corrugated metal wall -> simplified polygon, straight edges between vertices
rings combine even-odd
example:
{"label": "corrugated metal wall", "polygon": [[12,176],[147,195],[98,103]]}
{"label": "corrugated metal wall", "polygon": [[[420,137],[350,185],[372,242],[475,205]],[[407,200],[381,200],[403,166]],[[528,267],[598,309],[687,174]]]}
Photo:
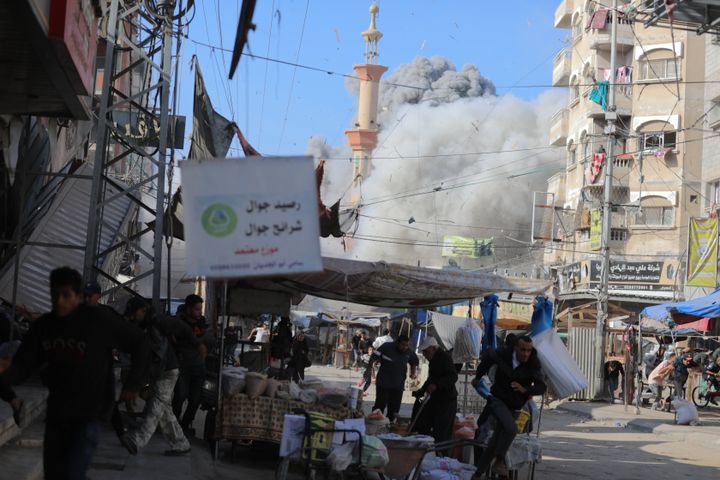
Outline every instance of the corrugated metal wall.
{"label": "corrugated metal wall", "polygon": [[[52,244],[71,245],[85,245],[90,197],[91,181],[84,179],[67,178],[63,183],[52,204],[29,238],[30,241]],[[52,269],[67,266],[83,271],[84,249],[53,248],[36,246],[26,246],[21,249],[20,268],[17,297],[18,304],[27,306],[31,311],[44,312],[51,310],[49,287],[49,274]],[[124,197],[107,205],[104,210],[100,249],[103,250],[111,246],[117,237],[118,230],[124,225],[134,206],[130,199]],[[8,301],[12,300],[14,268],[14,261],[10,260],[0,276],[0,296]],[[85,163],[76,173],[82,175],[91,175],[93,166]],[[118,193],[115,189],[108,187],[107,197]]]}
{"label": "corrugated metal wall", "polygon": [[583,400],[592,399],[597,387],[596,371],[595,348],[595,328],[575,327],[568,330],[568,348],[570,353],[577,362],[581,370],[585,375],[588,380],[588,388],[576,394],[573,399]]}

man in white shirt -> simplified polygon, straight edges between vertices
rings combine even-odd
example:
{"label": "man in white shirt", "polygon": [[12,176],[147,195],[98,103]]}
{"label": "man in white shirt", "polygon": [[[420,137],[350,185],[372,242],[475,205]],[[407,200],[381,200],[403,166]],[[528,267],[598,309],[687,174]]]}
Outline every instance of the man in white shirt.
{"label": "man in white shirt", "polygon": [[387,343],[395,341],[394,340],[390,334],[390,330],[389,329],[385,329],[383,333],[383,336],[377,338],[373,343],[373,348],[376,352],[383,344]]}

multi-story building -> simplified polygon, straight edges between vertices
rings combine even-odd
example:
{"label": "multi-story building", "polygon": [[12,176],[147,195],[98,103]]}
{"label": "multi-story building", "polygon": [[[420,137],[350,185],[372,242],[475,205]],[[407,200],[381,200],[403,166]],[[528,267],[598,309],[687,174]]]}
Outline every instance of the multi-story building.
{"label": "multi-story building", "polygon": [[[699,195],[703,148],[703,133],[696,128],[703,114],[705,39],[689,32],[658,27],[646,28],[625,13],[617,13],[615,112],[609,112],[593,100],[593,91],[610,78],[611,30],[613,12],[609,7],[611,1],[563,0],[555,12],[555,27],[568,30],[567,46],[556,55],[553,70],[553,85],[569,87],[568,103],[553,118],[550,135],[550,144],[566,146],[566,168],[549,180],[549,191],[554,194],[557,215],[556,240],[546,247],[545,265],[557,268],[561,300],[571,307],[597,299],[601,263],[600,248],[602,207],[605,191],[605,170],[608,162],[613,162],[610,299],[614,307],[637,313],[643,306],[684,296],[684,265],[689,218],[701,214],[704,205]],[[606,158],[608,118],[615,113],[617,117],[617,139],[614,158]],[[618,12],[624,12],[629,2],[622,1]]]}

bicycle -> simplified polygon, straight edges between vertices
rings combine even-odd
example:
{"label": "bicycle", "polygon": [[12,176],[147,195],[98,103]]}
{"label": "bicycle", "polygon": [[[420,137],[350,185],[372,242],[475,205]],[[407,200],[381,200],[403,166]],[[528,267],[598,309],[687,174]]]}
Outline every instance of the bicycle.
{"label": "bicycle", "polygon": [[710,403],[711,399],[720,398],[720,390],[717,389],[716,383],[710,382],[706,375],[703,375],[698,386],[695,387],[692,392],[692,402],[699,408],[704,408]]}

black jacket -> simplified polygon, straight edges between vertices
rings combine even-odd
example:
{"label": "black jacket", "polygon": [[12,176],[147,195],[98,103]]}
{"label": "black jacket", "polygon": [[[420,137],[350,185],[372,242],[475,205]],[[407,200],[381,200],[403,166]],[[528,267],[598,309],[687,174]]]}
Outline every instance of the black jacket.
{"label": "black jacket", "polygon": [[431,397],[435,400],[450,399],[458,397],[456,386],[458,378],[457,371],[449,353],[442,350],[438,349],[429,364],[429,370],[428,377],[422,388],[424,392],[429,384],[434,384],[438,387]]}
{"label": "black jacket", "polygon": [[[519,410],[532,396],[544,394],[546,388],[540,362],[534,349],[528,361],[513,369],[513,349],[502,349],[500,350],[488,350],[483,353],[476,374],[478,379],[487,374],[493,365],[497,366],[494,382],[491,389],[492,395],[504,402],[511,410]],[[517,382],[527,390],[525,394],[514,391],[511,386],[511,382]]]}
{"label": "black jacket", "polygon": [[[113,349],[131,353],[132,365],[124,387],[129,391],[138,391],[142,385],[150,356],[149,342],[141,330],[103,308],[82,306],[68,317],[59,318],[52,314],[44,315],[34,322],[24,339],[7,372],[0,377],[0,381],[6,386],[21,383],[37,371],[43,365],[47,365],[47,385],[49,389],[47,412],[47,421],[58,421],[79,422],[104,419],[113,403],[108,385],[108,377],[112,375]],[[8,392],[5,387],[1,391]]]}

